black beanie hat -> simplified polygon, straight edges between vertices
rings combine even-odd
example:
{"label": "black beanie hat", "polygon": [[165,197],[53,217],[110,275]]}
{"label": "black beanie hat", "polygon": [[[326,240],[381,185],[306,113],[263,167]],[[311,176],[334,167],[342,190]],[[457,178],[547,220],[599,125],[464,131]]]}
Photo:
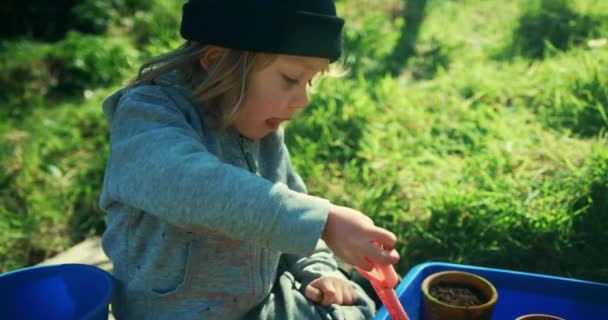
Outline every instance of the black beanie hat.
{"label": "black beanie hat", "polygon": [[229,48],[260,52],[297,55],[328,58],[332,63],[340,57],[342,46],[342,27],[345,21],[337,16],[333,0],[189,0],[183,7],[183,13],[180,32],[183,38],[208,44]]}

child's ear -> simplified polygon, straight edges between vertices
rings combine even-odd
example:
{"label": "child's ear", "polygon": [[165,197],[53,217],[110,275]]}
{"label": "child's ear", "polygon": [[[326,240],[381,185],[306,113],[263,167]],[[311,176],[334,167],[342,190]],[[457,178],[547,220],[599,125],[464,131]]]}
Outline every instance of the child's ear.
{"label": "child's ear", "polygon": [[213,66],[214,64],[220,60],[222,56],[226,53],[226,49],[221,47],[216,46],[212,46],[207,50],[200,56],[199,61],[201,66],[205,71],[209,71]]}

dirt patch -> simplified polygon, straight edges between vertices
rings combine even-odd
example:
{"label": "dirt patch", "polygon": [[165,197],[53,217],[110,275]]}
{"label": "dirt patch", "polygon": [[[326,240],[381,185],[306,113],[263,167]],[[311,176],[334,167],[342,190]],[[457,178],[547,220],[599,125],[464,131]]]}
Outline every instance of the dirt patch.
{"label": "dirt patch", "polygon": [[489,301],[480,291],[475,288],[461,284],[455,283],[440,282],[429,287],[429,293],[440,301],[447,304],[455,306],[467,307],[481,305]]}

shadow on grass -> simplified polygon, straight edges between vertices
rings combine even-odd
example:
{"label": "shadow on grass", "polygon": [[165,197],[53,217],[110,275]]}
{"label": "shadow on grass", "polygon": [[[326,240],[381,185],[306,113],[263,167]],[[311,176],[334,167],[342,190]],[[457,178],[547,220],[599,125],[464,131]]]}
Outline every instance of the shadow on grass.
{"label": "shadow on grass", "polygon": [[407,63],[408,59],[415,55],[415,46],[418,39],[419,31],[423,21],[427,2],[426,0],[404,0],[405,4],[403,20],[405,21],[402,28],[400,37],[392,52],[387,56],[385,65],[382,74],[388,72],[394,76],[398,76]]}
{"label": "shadow on grass", "polygon": [[571,48],[582,44],[587,39],[601,35],[602,24],[608,17],[596,15],[589,15],[577,13],[568,0],[537,0],[530,4],[519,18],[516,27],[513,31],[510,42],[503,50],[494,56],[495,59],[508,60],[515,56],[521,56],[533,59],[541,59],[555,51],[565,51]]}

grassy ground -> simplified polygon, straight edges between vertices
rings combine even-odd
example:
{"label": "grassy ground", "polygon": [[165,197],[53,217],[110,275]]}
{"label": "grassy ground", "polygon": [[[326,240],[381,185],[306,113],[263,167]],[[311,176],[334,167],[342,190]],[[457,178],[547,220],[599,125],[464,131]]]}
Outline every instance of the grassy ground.
{"label": "grassy ground", "polygon": [[[311,192],[359,209],[398,235],[402,259],[398,267],[403,274],[416,263],[433,260],[507,268],[608,282],[608,99],[608,47],[607,4],[600,0],[554,1],[404,1],[338,0],[338,11],[347,17],[345,44],[348,76],[323,79],[312,95],[311,106],[288,126],[288,139],[296,168],[306,180]],[[99,105],[102,99],[122,82],[143,58],[178,43],[172,30],[178,10],[163,7],[159,0],[148,14],[140,13],[111,25],[105,33],[93,36],[72,35],[57,43],[3,42],[3,55],[14,58],[5,68],[13,73],[0,79],[24,94],[4,97],[0,124],[0,271],[32,264],[104,228],[103,216],[96,204],[104,165],[107,133]],[[62,77],[43,70],[56,70],[58,64],[67,76]],[[92,50],[98,40],[104,44],[104,50]],[[24,72],[38,63],[38,73]],[[15,74],[28,81],[15,84]],[[38,52],[30,57],[22,52]]]}

